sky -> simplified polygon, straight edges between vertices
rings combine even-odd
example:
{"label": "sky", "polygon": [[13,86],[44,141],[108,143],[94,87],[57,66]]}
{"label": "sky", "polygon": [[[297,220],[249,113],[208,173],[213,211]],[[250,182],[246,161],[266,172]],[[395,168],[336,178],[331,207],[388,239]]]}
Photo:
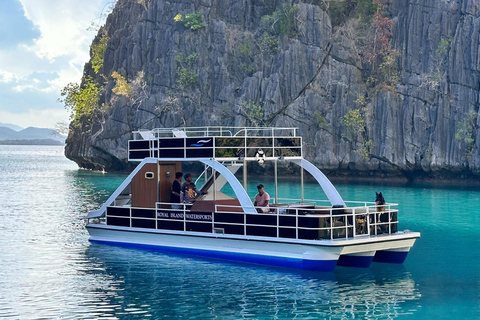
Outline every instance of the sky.
{"label": "sky", "polygon": [[104,23],[102,16],[114,4],[115,0],[0,0],[0,123],[11,123],[25,128],[30,126],[48,128],[53,128],[58,122],[69,122],[69,114],[59,100],[61,89],[70,82],[80,83],[84,65],[89,59],[89,47],[96,33],[91,27],[92,23],[98,25]]}

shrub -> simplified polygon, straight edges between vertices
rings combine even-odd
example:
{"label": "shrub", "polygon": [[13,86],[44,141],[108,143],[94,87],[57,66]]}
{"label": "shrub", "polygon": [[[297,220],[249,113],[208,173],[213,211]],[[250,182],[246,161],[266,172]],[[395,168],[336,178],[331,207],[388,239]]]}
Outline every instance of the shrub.
{"label": "shrub", "polygon": [[262,105],[261,104],[256,104],[252,101],[244,101],[242,104],[241,109],[243,113],[242,115],[246,118],[247,122],[248,122],[253,126],[260,126],[264,124],[264,110]]}
{"label": "shrub", "polygon": [[197,81],[197,75],[194,69],[194,64],[197,58],[197,53],[195,52],[187,56],[186,57],[183,53],[179,53],[175,58],[175,59],[178,64],[176,71],[177,80],[175,81],[182,87],[187,87],[191,85]]}
{"label": "shrub", "polygon": [[261,18],[261,22],[266,28],[270,33],[282,36],[286,36],[293,37],[296,35],[296,30],[295,17],[298,10],[298,7],[284,4],[280,9],[275,11],[270,15],[265,15]]}
{"label": "shrub", "polygon": [[328,5],[328,10],[331,21],[333,27],[339,26],[345,23],[349,18],[353,17],[359,20],[364,23],[370,23],[374,15],[377,11],[378,5],[371,0],[341,0],[339,1],[330,1]]}
{"label": "shrub", "polygon": [[257,55],[258,51],[254,42],[251,38],[246,38],[239,42],[235,50],[235,57],[239,67],[240,67],[242,73],[247,76],[251,76],[256,70],[255,63],[255,56]]}
{"label": "shrub", "polygon": [[365,131],[365,125],[364,112],[365,112],[364,108],[359,108],[361,109],[351,109],[343,116],[342,121],[345,126],[347,130],[347,132],[349,132],[355,135],[360,134],[360,135],[364,133]]}
{"label": "shrub", "polygon": [[267,33],[265,33],[262,37],[260,41],[260,45],[263,51],[271,55],[276,55],[279,51],[279,42],[278,38],[271,35]]}
{"label": "shrub", "polygon": [[476,140],[476,134],[477,130],[476,126],[477,118],[477,112],[471,111],[465,114],[463,120],[459,121],[457,130],[455,134],[455,138],[461,142],[465,143],[466,147],[465,149],[467,157],[470,157],[472,153]]}
{"label": "shrub", "polygon": [[[351,136],[353,141],[358,147],[354,152],[367,159],[370,157],[372,150],[374,146],[372,140],[368,139],[366,129],[366,107],[361,107],[357,109],[351,109],[342,117],[342,122],[346,128],[346,132],[341,135],[344,137]],[[363,99],[357,99],[358,103],[360,104],[364,102]]]}
{"label": "shrub", "polygon": [[435,50],[436,55],[441,56],[445,55],[450,45],[450,39],[442,37],[437,47],[436,52]]}
{"label": "shrub", "polygon": [[327,129],[328,127],[328,123],[324,116],[323,117],[319,110],[315,110],[313,116],[313,123],[320,129]]}
{"label": "shrub", "polygon": [[179,13],[174,17],[174,21],[177,22],[182,22],[183,20],[183,16]]}
{"label": "shrub", "polygon": [[132,87],[128,84],[127,80],[122,75],[115,71],[112,74],[112,78],[114,78],[116,82],[115,86],[112,90],[114,94],[121,96],[126,96],[124,97],[130,98],[133,92],[133,91]]}
{"label": "shrub", "polygon": [[104,60],[104,56],[109,38],[108,38],[104,33],[96,43],[92,43],[91,48],[92,56],[91,61],[92,67],[95,73],[98,73],[101,68],[102,68]]}
{"label": "shrub", "polygon": [[203,20],[203,12],[204,11],[200,10],[199,11],[195,11],[191,13],[185,15],[184,19],[180,20],[183,21],[185,27],[190,29],[194,31],[199,29],[205,26],[205,24]]}

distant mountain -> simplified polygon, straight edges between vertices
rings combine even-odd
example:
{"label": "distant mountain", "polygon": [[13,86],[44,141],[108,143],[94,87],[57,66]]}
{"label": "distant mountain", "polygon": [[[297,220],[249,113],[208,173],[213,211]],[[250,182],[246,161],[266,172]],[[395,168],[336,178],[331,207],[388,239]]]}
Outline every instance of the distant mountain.
{"label": "distant mountain", "polygon": [[0,145],[63,145],[64,143],[57,140],[49,139],[31,139],[27,140],[23,139],[21,140],[0,140]]}
{"label": "distant mountain", "polygon": [[18,132],[19,134],[20,139],[51,139],[60,141],[64,142],[66,138],[66,136],[61,135],[56,132],[56,131],[52,129],[44,128],[29,127],[27,128],[22,130]]}
{"label": "distant mountain", "polygon": [[66,136],[58,134],[55,130],[51,129],[43,128],[29,127],[25,129],[18,131],[18,132],[12,129],[5,127],[0,126],[0,141],[9,140],[52,140],[60,142],[63,144],[65,142]]}
{"label": "distant mountain", "polygon": [[14,130],[17,131],[23,130],[24,128],[14,124],[6,123],[1,123],[0,121],[0,127],[6,127]]}
{"label": "distant mountain", "polygon": [[0,127],[0,140],[14,139],[17,135],[19,133],[14,130],[6,127]]}

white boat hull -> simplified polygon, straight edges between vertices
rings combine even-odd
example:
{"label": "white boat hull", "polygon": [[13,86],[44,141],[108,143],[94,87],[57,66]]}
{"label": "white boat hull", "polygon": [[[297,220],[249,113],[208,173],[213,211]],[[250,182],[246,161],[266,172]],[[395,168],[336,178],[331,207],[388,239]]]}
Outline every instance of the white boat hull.
{"label": "white boat hull", "polygon": [[[325,241],[285,239],[249,236],[251,237],[229,235],[179,231],[151,230],[91,223],[86,226],[90,234],[90,241],[122,244],[146,247],[154,247],[162,251],[181,253],[254,263],[320,271],[333,271],[338,261],[346,260],[347,263],[342,265],[361,267],[368,267],[375,256],[375,251],[385,252],[389,250],[408,249],[414,244],[416,238],[415,234],[384,237],[367,238],[362,241],[342,240]],[[345,260],[343,256],[349,257]],[[367,266],[365,260],[369,261]]]}

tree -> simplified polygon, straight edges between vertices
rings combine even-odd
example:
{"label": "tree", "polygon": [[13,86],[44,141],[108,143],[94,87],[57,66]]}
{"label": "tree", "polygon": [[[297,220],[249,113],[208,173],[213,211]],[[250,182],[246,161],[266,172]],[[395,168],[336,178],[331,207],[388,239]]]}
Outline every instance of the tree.
{"label": "tree", "polygon": [[60,101],[64,103],[66,109],[70,111],[70,117],[74,123],[78,123],[79,119],[84,116],[90,119],[97,107],[99,98],[100,90],[95,84],[91,78],[87,77],[81,86],[75,83],[69,83],[62,89]]}

